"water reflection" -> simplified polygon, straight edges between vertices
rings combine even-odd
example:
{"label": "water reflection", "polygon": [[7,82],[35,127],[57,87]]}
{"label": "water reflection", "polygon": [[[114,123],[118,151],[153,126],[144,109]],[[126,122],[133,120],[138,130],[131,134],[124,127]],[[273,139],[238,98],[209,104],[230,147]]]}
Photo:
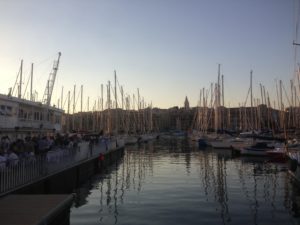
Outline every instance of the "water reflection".
{"label": "water reflection", "polygon": [[299,206],[300,192],[291,181],[287,173],[285,164],[273,163],[257,158],[233,158],[230,151],[206,149],[200,152],[195,145],[187,140],[172,140],[162,140],[136,146],[131,146],[127,148],[123,159],[104,173],[94,177],[92,182],[78,190],[80,195],[71,211],[71,224],[217,224],[299,224]]}
{"label": "water reflection", "polygon": [[81,187],[76,190],[76,197],[74,201],[74,205],[75,207],[79,207],[86,204],[87,202],[87,198],[90,194],[91,193],[90,189],[92,188],[91,182],[89,181],[86,182],[86,183],[81,186]]}

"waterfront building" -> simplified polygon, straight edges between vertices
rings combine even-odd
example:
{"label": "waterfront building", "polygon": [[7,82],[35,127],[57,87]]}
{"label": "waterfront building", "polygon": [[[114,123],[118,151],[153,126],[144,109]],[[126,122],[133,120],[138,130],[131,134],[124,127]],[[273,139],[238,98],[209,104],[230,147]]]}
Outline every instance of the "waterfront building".
{"label": "waterfront building", "polygon": [[28,135],[37,135],[58,132],[62,131],[62,125],[61,127],[63,110],[57,108],[53,106],[48,106],[39,102],[30,101],[25,99],[21,99],[11,96],[0,94],[0,128],[1,136],[7,135],[12,138],[23,138]]}
{"label": "waterfront building", "polygon": [[[30,82],[30,88],[29,99],[25,99],[24,97],[26,93],[22,93],[23,78],[22,80],[23,66],[23,61],[22,59],[21,64],[17,79],[19,78],[19,82],[16,81],[14,88],[10,88],[8,95],[0,94],[0,130],[1,136],[8,136],[13,139],[22,138],[26,136],[41,135],[48,135],[48,134],[62,131],[62,120],[63,110],[51,105],[51,99],[56,76],[58,69],[61,54],[59,51],[57,60],[54,63],[47,82],[43,97],[41,101],[36,101],[33,92],[33,64],[31,65]],[[18,90],[16,96],[14,96],[14,90]]]}
{"label": "waterfront building", "polygon": [[[94,111],[71,114],[64,114],[63,130],[66,132],[82,130],[92,132],[98,132],[102,131],[106,133],[113,131],[118,127],[118,133],[122,133],[126,130],[133,133],[157,131],[178,130],[188,131],[192,129],[201,130],[205,128],[208,132],[215,131],[215,117],[214,108],[202,107],[192,107],[188,109],[185,107],[180,108],[176,106],[168,109],[153,108],[150,115],[150,109],[148,108],[141,110],[129,110],[115,109],[100,111]],[[254,130],[267,130],[277,132],[283,129],[284,122],[287,128],[293,128],[295,123],[288,126],[288,122],[294,118],[293,115],[289,115],[289,110],[281,111],[276,109],[270,108],[265,105],[260,105],[256,107],[234,107],[230,108],[219,106],[219,130],[229,130],[238,132]],[[127,126],[128,128],[123,127],[126,121],[131,121]],[[253,115],[253,123],[250,122]],[[150,118],[152,124],[150,127]]]}

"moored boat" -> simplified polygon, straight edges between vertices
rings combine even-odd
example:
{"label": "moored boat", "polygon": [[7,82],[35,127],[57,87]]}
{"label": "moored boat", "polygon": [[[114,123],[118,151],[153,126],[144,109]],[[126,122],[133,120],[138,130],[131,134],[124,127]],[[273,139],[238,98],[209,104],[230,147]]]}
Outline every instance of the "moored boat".
{"label": "moored boat", "polygon": [[274,147],[270,147],[267,142],[259,142],[254,145],[248,146],[249,147],[244,147],[240,149],[240,154],[243,155],[260,156],[267,156],[267,151],[274,149]]}
{"label": "moored boat", "polygon": [[136,144],[138,141],[138,137],[134,135],[129,135],[124,137],[125,145],[129,145]]}
{"label": "moored boat", "polygon": [[283,146],[278,146],[273,149],[269,150],[266,151],[267,155],[268,156],[272,158],[272,159],[281,160],[285,160],[287,157],[287,151],[286,146],[282,145]]}

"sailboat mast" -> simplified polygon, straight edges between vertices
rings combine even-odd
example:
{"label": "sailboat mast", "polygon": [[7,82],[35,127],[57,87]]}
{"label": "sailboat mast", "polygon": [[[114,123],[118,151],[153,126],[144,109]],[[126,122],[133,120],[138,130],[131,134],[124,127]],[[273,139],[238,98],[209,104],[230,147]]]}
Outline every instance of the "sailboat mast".
{"label": "sailboat mast", "polygon": [[[277,105],[279,111],[280,109],[280,105],[279,107],[280,104],[279,99],[278,88],[278,84],[277,80],[275,80],[276,84],[276,91],[277,101]],[[275,105],[274,106],[275,108]]]}
{"label": "sailboat mast", "polygon": [[251,124],[253,130],[254,127],[253,112],[253,97],[252,82],[252,78],[253,72],[251,69],[250,74],[250,89],[251,103]]}
{"label": "sailboat mast", "polygon": [[121,93],[121,104],[122,102],[121,107],[123,110],[124,106],[124,95],[123,86],[121,86],[121,91],[120,89]]}
{"label": "sailboat mast", "polygon": [[60,108],[63,109],[63,95],[64,87],[62,85],[61,96],[61,104]]}
{"label": "sailboat mast", "polygon": [[138,108],[137,106],[138,114],[138,128],[140,132],[142,127],[141,124],[141,120],[140,116],[141,118],[140,111],[140,99],[139,88],[137,89],[138,99],[138,103],[137,101],[138,105],[137,104]]}
{"label": "sailboat mast", "polygon": [[125,125],[124,118],[124,95],[123,86],[120,87],[121,97],[121,107],[120,116],[121,120],[120,125],[121,123],[121,129],[119,130],[124,130]]}
{"label": "sailboat mast", "polygon": [[19,83],[18,94],[18,98],[21,98],[22,92],[22,80],[23,66],[23,60],[21,60],[20,73]]}
{"label": "sailboat mast", "polygon": [[67,125],[66,128],[68,133],[70,130],[70,91],[68,91],[68,102],[67,115],[68,115],[67,118]]}
{"label": "sailboat mast", "polygon": [[115,89],[114,87],[115,95],[115,132],[117,135],[118,131],[118,114],[117,112],[118,108],[117,93],[117,82],[116,69],[114,72],[114,81]]}
{"label": "sailboat mast", "polygon": [[80,124],[80,128],[82,131],[83,127],[83,85],[81,85],[81,111]]}
{"label": "sailboat mast", "polygon": [[223,74],[221,78],[222,80],[222,105],[224,108],[224,76]]}
{"label": "sailboat mast", "polygon": [[103,84],[101,84],[101,111],[105,110],[104,109],[103,100]]}
{"label": "sailboat mast", "polygon": [[33,84],[33,64],[32,62],[31,66],[30,81],[31,81],[30,84],[30,101],[33,101],[33,96],[32,92]]}
{"label": "sailboat mast", "polygon": [[221,101],[220,82],[220,70],[221,64],[218,64],[218,78],[217,83],[215,89],[216,100],[215,109],[215,129],[216,133],[217,131],[220,127],[220,110],[219,112],[220,108]]}
{"label": "sailboat mast", "polygon": [[221,76],[222,87],[221,85],[222,97],[222,106],[223,106],[221,110],[222,110],[221,113],[221,117],[222,121],[221,119],[222,126],[222,130],[224,129],[225,123],[224,107],[224,75]]}
{"label": "sailboat mast", "polygon": [[87,111],[88,113],[86,114],[87,116],[86,129],[89,130],[90,129],[89,122],[88,123],[89,119],[89,114],[90,114],[89,109],[89,102],[90,100],[88,95],[87,102]]}
{"label": "sailboat mast", "polygon": [[217,107],[221,106],[220,105],[221,98],[220,97],[221,94],[220,89],[220,68],[221,64],[218,64],[218,76],[217,91]]}
{"label": "sailboat mast", "polygon": [[215,114],[215,132],[217,132],[218,128],[218,118],[219,120],[218,115],[218,85],[216,82],[215,87],[215,102],[214,106],[215,104],[215,110],[214,108]]}
{"label": "sailboat mast", "polygon": [[263,96],[263,92],[262,85],[260,82],[260,86],[261,98],[261,104],[264,104]]}
{"label": "sailboat mast", "polygon": [[76,85],[74,85],[73,94],[73,108],[72,123],[72,129],[76,128],[74,127],[75,125],[75,117],[74,119],[75,111],[75,103],[76,93],[75,95],[76,89]]}
{"label": "sailboat mast", "polygon": [[100,128],[103,132],[104,127],[103,120],[103,115],[104,117],[103,113],[104,115],[103,109],[104,111],[103,98],[103,84],[101,84],[101,99],[100,101],[101,107],[100,122]]}
{"label": "sailboat mast", "polygon": [[68,91],[68,103],[67,114],[70,114],[70,91]]}
{"label": "sailboat mast", "polygon": [[107,124],[107,130],[110,135],[111,132],[111,109],[110,111],[111,107],[111,103],[110,92],[110,81],[108,81],[107,90],[107,99],[108,109]]}
{"label": "sailboat mast", "polygon": [[283,106],[282,91],[282,80],[280,80],[279,83],[280,98],[280,110],[283,111]]}
{"label": "sailboat mast", "polygon": [[111,103],[110,90],[110,81],[108,81],[107,90],[107,96],[108,108],[110,111],[111,107]]}
{"label": "sailboat mast", "polygon": [[117,83],[116,70],[114,72],[114,79],[115,91],[114,89],[115,93],[115,109],[119,108],[118,107],[117,96]]}
{"label": "sailboat mast", "polygon": [[291,87],[290,85],[291,91],[291,101],[289,115],[290,121],[290,125],[295,124],[294,119],[294,102],[293,87],[293,82],[294,81],[290,80],[290,83]]}
{"label": "sailboat mast", "polygon": [[279,82],[279,86],[280,102],[280,106],[281,122],[281,128],[284,128],[284,122],[285,124],[284,117],[284,109],[282,95],[282,80],[280,80]]}

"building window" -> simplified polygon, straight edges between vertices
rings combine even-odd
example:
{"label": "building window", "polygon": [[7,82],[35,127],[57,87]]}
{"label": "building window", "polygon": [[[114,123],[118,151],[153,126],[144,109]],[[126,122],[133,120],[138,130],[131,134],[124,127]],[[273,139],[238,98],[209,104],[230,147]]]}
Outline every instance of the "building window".
{"label": "building window", "polygon": [[40,118],[39,113],[39,112],[34,112],[34,120],[39,120],[39,116]]}
{"label": "building window", "polygon": [[12,116],[12,107],[11,106],[7,106],[6,109],[6,115],[11,116]]}
{"label": "building window", "polygon": [[0,115],[12,116],[12,107],[11,106],[1,105],[0,108]]}
{"label": "building window", "polygon": [[60,122],[60,116],[56,115],[55,118],[55,123],[59,124]]}

